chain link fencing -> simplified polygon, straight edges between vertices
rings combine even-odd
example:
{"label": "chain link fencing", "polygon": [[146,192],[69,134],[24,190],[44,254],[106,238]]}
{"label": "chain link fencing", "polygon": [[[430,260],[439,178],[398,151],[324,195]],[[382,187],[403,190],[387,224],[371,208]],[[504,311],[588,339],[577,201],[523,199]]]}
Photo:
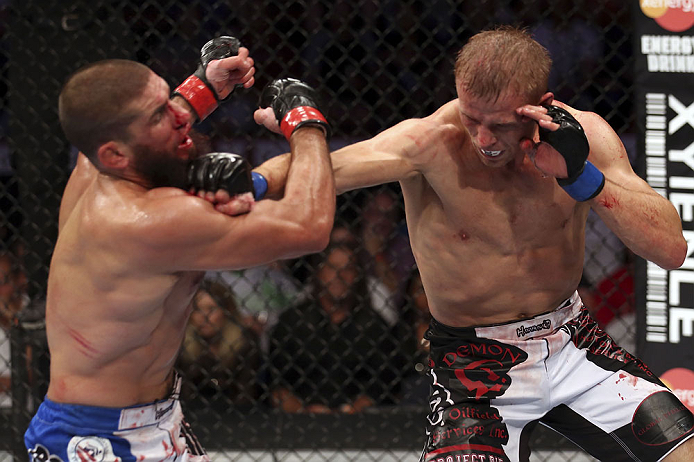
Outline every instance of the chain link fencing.
{"label": "chain link fencing", "polygon": [[[633,111],[631,3],[623,0],[397,0],[235,1],[209,0],[71,1],[0,1],[0,187],[0,320],[0,450],[25,460],[21,437],[47,386],[47,356],[42,306],[52,248],[56,238],[59,200],[77,155],[61,134],[57,116],[57,96],[66,76],[85,63],[106,58],[131,58],[147,64],[173,87],[193,71],[202,45],[215,35],[236,35],[256,60],[257,84],[250,90],[239,89],[198,129],[208,137],[212,150],[241,153],[254,165],[289,149],[286,142],[256,126],[251,117],[263,85],[276,77],[295,76],[316,87],[335,132],[330,145],[335,148],[369,137],[406,118],[426,116],[455,96],[453,65],[456,53],[471,35],[494,24],[526,25],[549,50],[555,63],[550,84],[558,99],[583,110],[596,111],[612,124],[635,162],[635,123]],[[204,446],[220,460],[416,459],[423,444],[428,387],[423,375],[426,354],[419,341],[429,315],[409,246],[400,187],[391,184],[340,195],[331,245],[322,253],[249,270],[209,274],[197,297],[178,365],[187,380],[182,397],[187,417]],[[633,257],[596,216],[589,216],[582,296],[600,322],[628,349],[634,350]],[[541,460],[584,460],[571,453],[572,444],[540,431],[533,440]],[[332,323],[318,308],[319,301],[331,298],[349,302],[348,322]]]}

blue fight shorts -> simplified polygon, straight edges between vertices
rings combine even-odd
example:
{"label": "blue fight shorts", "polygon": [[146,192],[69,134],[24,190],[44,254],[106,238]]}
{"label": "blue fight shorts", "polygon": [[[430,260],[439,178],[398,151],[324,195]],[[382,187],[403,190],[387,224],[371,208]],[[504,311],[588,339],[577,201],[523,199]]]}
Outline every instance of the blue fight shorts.
{"label": "blue fight shorts", "polygon": [[557,431],[599,460],[608,461],[638,461],[649,462],[661,460],[694,434],[694,416],[662,382],[639,360],[613,342],[591,317],[576,293],[554,311],[523,320],[498,325],[463,328],[450,327],[433,320],[424,337],[430,341],[431,409],[427,424],[427,438],[420,462],[507,462],[528,461],[530,456],[529,435],[538,423]]}
{"label": "blue fight shorts", "polygon": [[100,462],[119,461],[126,462],[183,461],[206,461],[210,460],[184,420],[179,399],[181,380],[177,376],[173,392],[168,398],[148,404],[122,408],[108,408],[56,403],[46,398],[31,421],[24,437],[30,462]]}

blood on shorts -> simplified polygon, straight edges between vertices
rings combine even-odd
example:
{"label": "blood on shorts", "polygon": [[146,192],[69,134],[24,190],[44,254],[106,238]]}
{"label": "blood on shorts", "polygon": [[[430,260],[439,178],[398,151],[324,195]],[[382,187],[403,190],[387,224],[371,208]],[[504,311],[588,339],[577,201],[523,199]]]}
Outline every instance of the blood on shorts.
{"label": "blood on shorts", "polygon": [[638,378],[634,376],[623,373],[620,373],[618,378],[616,382],[616,384],[618,384],[625,381],[630,385],[635,388],[638,386]]}

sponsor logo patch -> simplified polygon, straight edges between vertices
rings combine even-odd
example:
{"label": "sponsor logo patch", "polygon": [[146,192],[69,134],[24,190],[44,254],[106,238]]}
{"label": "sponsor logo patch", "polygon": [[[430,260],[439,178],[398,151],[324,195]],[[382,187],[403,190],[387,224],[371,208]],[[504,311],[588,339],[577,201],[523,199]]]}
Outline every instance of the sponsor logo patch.
{"label": "sponsor logo patch", "polygon": [[669,392],[662,391],[654,393],[645,399],[636,410],[632,422],[632,430],[637,439],[645,444],[654,446],[666,444],[676,440],[694,429],[694,415],[677,399],[675,395]]}
{"label": "sponsor logo patch", "polygon": [[115,460],[111,444],[109,440],[104,438],[92,436],[75,436],[69,441],[67,452],[69,462],[101,462],[105,460]]}
{"label": "sponsor logo patch", "polygon": [[474,399],[491,398],[501,395],[510,384],[511,381],[504,369],[504,365],[498,361],[490,360],[480,360],[468,364],[463,368],[455,369],[455,376],[466,389],[474,395]]}
{"label": "sponsor logo patch", "polygon": [[32,462],[63,462],[61,458],[55,455],[50,454],[46,447],[40,444],[36,444],[33,449],[28,449],[29,459]]}
{"label": "sponsor logo patch", "polygon": [[545,320],[541,323],[537,324],[526,327],[527,326],[521,326],[516,329],[517,337],[523,337],[532,333],[537,332],[543,330],[551,330],[551,320]]}
{"label": "sponsor logo patch", "polygon": [[170,411],[173,409],[175,402],[171,401],[170,405],[162,409],[155,409],[155,419],[158,420],[168,413]]}

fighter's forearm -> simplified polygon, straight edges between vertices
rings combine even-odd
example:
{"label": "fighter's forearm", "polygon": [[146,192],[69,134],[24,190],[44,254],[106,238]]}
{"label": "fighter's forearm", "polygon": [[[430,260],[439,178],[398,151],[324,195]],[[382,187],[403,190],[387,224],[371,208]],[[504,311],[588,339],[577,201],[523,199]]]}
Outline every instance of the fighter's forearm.
{"label": "fighter's forearm", "polygon": [[264,198],[278,199],[283,196],[290,165],[291,156],[287,153],[271,158],[253,170],[262,175],[267,181],[268,188]]}
{"label": "fighter's forearm", "polygon": [[308,126],[297,130],[291,135],[290,142],[292,159],[288,171],[284,195],[282,200],[294,205],[291,213],[294,220],[298,222],[310,223],[312,228],[319,229],[323,221],[329,221],[328,232],[332,225],[335,208],[335,190],[329,153],[324,134],[318,127]]}
{"label": "fighter's forearm", "polygon": [[[334,176],[336,194],[341,194],[347,191],[401,180],[415,171],[410,164],[397,155],[377,151],[374,144],[368,140],[347,146],[330,154]],[[283,195],[290,162],[289,154],[284,154],[268,160],[254,170],[264,176],[268,183],[268,192],[265,197],[277,198]]]}
{"label": "fighter's forearm", "polygon": [[[290,166],[290,154],[283,154],[268,160],[253,170],[267,179],[268,189],[264,197],[269,198],[276,199],[280,198],[284,195],[285,187]],[[342,161],[344,156],[333,154],[331,156],[335,181],[336,190],[338,194],[355,188],[362,187],[361,183],[350,178],[349,167]]]}
{"label": "fighter's forearm", "polygon": [[607,178],[604,189],[596,198],[590,201],[593,208],[605,223],[622,241],[631,250],[638,255],[666,269],[674,269],[681,266],[687,254],[687,241],[683,238],[681,220],[674,206],[667,200],[652,190],[630,188]]}

